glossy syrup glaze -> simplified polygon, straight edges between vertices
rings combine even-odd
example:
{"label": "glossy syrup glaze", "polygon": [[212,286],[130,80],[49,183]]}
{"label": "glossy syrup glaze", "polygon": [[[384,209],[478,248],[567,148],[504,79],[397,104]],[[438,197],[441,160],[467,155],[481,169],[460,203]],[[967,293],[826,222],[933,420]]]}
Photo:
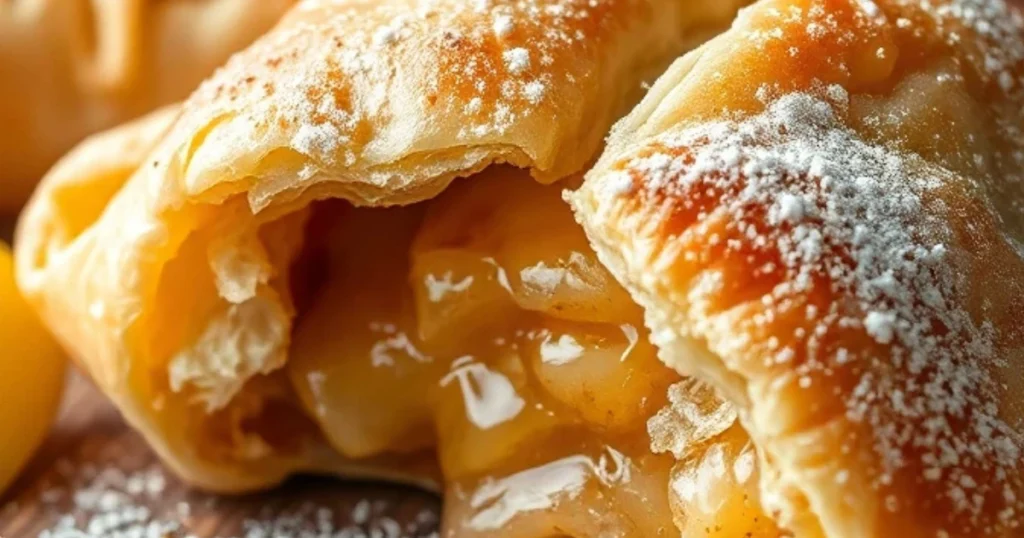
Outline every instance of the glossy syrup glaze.
{"label": "glossy syrup glaze", "polygon": [[643,327],[642,312],[600,264],[561,198],[561,187],[538,186],[516,170],[497,168],[456,184],[436,200],[415,207],[358,210],[340,202],[323,202],[311,216],[304,264],[317,268],[319,285],[297,298],[300,307],[287,372],[303,406],[333,447],[347,457],[363,458],[437,450],[446,490],[445,533],[470,537],[619,536],[728,536],[779,536],[778,532],[759,508],[755,454],[732,414],[728,430],[690,436],[688,451],[652,450],[647,422],[658,412],[662,423],[674,421],[673,408],[697,422],[711,418],[669,402],[667,395],[680,376],[660,363]]}

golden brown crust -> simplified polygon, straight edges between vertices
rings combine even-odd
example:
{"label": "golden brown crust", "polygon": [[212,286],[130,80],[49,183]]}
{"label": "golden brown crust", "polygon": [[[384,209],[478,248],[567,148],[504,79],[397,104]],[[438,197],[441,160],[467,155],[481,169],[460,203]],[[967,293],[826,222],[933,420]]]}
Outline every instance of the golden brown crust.
{"label": "golden brown crust", "polygon": [[1024,21],[1001,1],[765,0],[742,14],[733,29],[678,62],[654,87],[646,101],[616,128],[606,153],[572,201],[600,256],[646,309],[654,340],[672,366],[712,381],[741,408],[741,417],[765,461],[763,492],[784,523],[802,536],[1019,537],[1024,516],[1024,416],[1018,371],[1024,363],[1024,331],[1017,320],[1024,297],[1024,183],[1022,177],[1024,106]]}
{"label": "golden brown crust", "polygon": [[[638,95],[643,77],[714,28],[727,22],[741,1],[692,0],[350,1],[300,3],[274,31],[234,58],[191,97],[171,123],[158,115],[112,138],[138,137],[140,130],[168,131],[150,140],[156,145],[133,170],[118,169],[119,188],[105,190],[88,219],[72,221],[58,199],[68,184],[97,182],[107,171],[73,157],[55,169],[42,184],[19,227],[17,256],[20,286],[41,315],[133,423],[184,477],[207,488],[238,491],[266,486],[295,470],[338,467],[318,457],[315,442],[278,458],[257,439],[234,452],[205,452],[191,440],[217,423],[236,424],[242,414],[263,404],[246,402],[245,382],[270,377],[287,359],[294,307],[288,285],[289,262],[299,250],[309,202],[331,196],[373,206],[413,203],[438,194],[454,177],[469,175],[495,162],[509,162],[529,169],[540,180],[553,181],[582,168],[595,154],[609,125]],[[99,139],[80,151],[103,155],[124,142]],[[415,477],[431,473],[413,466]]]}
{"label": "golden brown crust", "polygon": [[204,2],[129,0],[106,2],[50,0],[30,0],[0,4],[0,117],[5,128],[0,133],[0,161],[5,164],[0,176],[0,212],[9,213],[20,207],[45,171],[65,152],[89,134],[117,124],[184,97],[230,55],[270,28],[294,0],[219,0]]}

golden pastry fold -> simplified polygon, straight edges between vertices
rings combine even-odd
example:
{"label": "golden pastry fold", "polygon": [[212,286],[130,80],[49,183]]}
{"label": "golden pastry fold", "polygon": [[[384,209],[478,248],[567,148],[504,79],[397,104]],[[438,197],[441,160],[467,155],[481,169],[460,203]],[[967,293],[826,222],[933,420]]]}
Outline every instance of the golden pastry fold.
{"label": "golden pastry fold", "polygon": [[272,26],[293,0],[217,0],[205,2],[132,0],[107,1],[75,0],[27,0],[0,4],[0,123],[4,127],[0,135],[0,213],[14,213],[27,199],[32,189],[59,157],[87,135],[115,125],[187,96],[203,78],[211,74],[230,54],[244,47]]}
{"label": "golden pastry fold", "polygon": [[1024,132],[1024,18],[1001,1],[941,0],[770,0],[742,13],[731,30],[679,60],[654,86],[643,103],[614,129],[606,152],[571,202],[602,260],[645,309],[652,338],[672,367],[713,384],[737,407],[741,423],[759,449],[764,505],[798,536],[1007,537],[1024,534],[1024,400],[1020,373],[1024,358]]}
{"label": "golden pastry fold", "polygon": [[[726,505],[737,526],[777,534],[747,490],[757,481],[752,449],[721,400],[660,364],[648,340],[639,308],[598,262],[560,193],[595,158],[611,123],[640,99],[645,78],[657,76],[673,58],[727,26],[742,1],[643,0],[429,1],[302,2],[271,32],[234,58],[185,102],[88,140],[62,160],[41,184],[18,226],[17,257],[20,288],[73,356],[178,474],[203,488],[238,492],[269,486],[300,470],[392,478],[446,489],[446,528],[462,536],[653,535],[677,532],[667,484],[671,473],[700,474],[675,459],[741,461],[733,487],[722,480],[704,519]],[[702,422],[650,449],[646,422],[660,410],[660,423]]]}

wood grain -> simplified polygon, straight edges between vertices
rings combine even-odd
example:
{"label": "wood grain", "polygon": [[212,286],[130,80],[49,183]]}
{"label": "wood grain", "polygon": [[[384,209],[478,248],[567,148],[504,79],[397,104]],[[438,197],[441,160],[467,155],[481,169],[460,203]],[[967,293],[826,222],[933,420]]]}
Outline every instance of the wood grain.
{"label": "wood grain", "polygon": [[[262,494],[239,497],[221,497],[190,490],[165,471],[139,435],[126,426],[115,409],[80,375],[71,373],[61,415],[44,445],[13,487],[0,501],[0,538],[38,537],[44,530],[56,528],[64,515],[78,517],[78,527],[83,528],[93,512],[76,506],[74,493],[97,483],[101,475],[157,477],[156,484],[166,482],[161,488],[132,496],[132,504],[146,508],[152,515],[151,520],[179,523],[181,528],[167,534],[168,538],[194,536],[198,538],[262,536],[270,538],[303,536],[297,529],[315,530],[324,527],[360,529],[369,537],[387,536],[396,521],[404,536],[428,536],[438,529],[439,499],[423,491],[383,484],[349,483],[318,477],[299,477],[274,490]],[[360,504],[370,510],[370,517],[357,526],[352,517]],[[275,520],[283,525],[280,534],[259,534],[259,528],[268,529]],[[153,485],[153,479],[135,486]]]}

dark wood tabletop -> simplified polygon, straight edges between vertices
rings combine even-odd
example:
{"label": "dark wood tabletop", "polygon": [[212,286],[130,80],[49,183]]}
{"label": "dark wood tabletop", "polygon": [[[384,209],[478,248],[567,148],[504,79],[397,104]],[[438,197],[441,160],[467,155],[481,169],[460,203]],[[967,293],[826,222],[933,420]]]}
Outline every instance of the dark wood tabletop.
{"label": "dark wood tabletop", "polygon": [[[125,425],[118,413],[89,382],[76,373],[70,373],[60,418],[43,446],[15,484],[0,501],[0,537],[81,538],[96,536],[135,536],[130,532],[141,532],[140,538],[216,538],[304,538],[308,537],[385,538],[429,536],[438,529],[439,499],[430,494],[410,488],[370,483],[354,483],[319,477],[297,477],[280,487],[264,493],[239,497],[216,496],[188,489],[162,467],[141,437]],[[89,530],[93,533],[76,534],[67,529]]]}

